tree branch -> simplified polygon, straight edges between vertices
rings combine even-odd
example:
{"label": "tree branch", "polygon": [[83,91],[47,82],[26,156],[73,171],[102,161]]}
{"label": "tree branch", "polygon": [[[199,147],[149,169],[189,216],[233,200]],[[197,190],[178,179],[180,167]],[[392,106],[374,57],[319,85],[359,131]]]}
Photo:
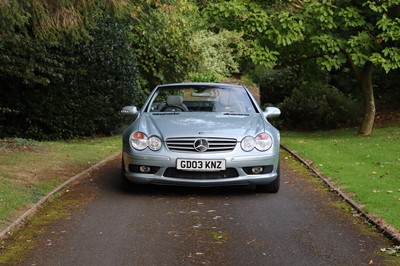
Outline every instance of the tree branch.
{"label": "tree branch", "polygon": [[361,76],[359,71],[354,63],[354,62],[352,58],[350,53],[344,50],[343,52],[345,55],[347,59],[348,64],[354,75],[357,79],[360,84],[361,81]]}

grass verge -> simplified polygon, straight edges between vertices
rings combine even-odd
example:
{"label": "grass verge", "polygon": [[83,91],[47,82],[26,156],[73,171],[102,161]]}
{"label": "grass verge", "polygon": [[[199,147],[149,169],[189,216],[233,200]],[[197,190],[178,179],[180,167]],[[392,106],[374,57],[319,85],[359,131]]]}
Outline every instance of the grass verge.
{"label": "grass verge", "polygon": [[54,142],[40,142],[31,140],[19,139],[6,139],[0,140],[0,229],[5,227],[28,208],[50,192],[53,188],[94,164],[121,150],[121,146],[120,135],[111,137],[77,140]]}
{"label": "grass verge", "polygon": [[346,129],[330,131],[306,132],[282,132],[282,143],[290,148],[303,158],[310,161],[316,168],[331,179],[342,190],[349,194],[358,202],[363,205],[364,209],[370,214],[381,218],[400,231],[400,124],[393,124],[389,126],[374,129],[373,135],[366,137],[355,135],[356,129]]}

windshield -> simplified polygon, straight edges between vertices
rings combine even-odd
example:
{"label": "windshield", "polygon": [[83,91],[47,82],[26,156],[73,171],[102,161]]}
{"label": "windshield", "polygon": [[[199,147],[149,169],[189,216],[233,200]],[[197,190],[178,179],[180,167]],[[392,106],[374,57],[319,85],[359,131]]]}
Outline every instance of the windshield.
{"label": "windshield", "polygon": [[173,87],[167,86],[169,87],[159,87],[150,101],[146,111],[151,112],[218,112],[241,113],[255,113],[256,109],[245,89],[238,87],[231,88],[195,86]]}

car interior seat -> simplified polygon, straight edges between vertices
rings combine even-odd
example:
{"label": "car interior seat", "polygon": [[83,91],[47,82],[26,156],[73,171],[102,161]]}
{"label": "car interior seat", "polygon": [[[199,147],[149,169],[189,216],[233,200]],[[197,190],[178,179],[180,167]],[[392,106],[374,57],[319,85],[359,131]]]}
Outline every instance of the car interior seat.
{"label": "car interior seat", "polygon": [[220,95],[217,102],[215,104],[215,111],[218,112],[231,112],[240,113],[244,112],[244,108],[243,108],[242,104],[237,101],[232,97],[229,97],[229,95]]}
{"label": "car interior seat", "polygon": [[176,112],[185,112],[189,111],[187,107],[183,102],[183,97],[178,95],[169,95],[171,96],[167,96],[166,102],[160,105],[158,109],[161,112],[165,111]]}

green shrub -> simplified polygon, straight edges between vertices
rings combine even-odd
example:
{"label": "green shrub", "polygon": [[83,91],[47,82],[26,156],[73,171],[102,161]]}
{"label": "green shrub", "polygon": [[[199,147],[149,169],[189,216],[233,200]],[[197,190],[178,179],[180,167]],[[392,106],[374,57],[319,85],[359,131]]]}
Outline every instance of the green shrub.
{"label": "green shrub", "polygon": [[205,72],[199,73],[201,72],[196,72],[194,73],[190,73],[189,76],[189,80],[193,82],[219,82],[221,78],[221,76],[214,72],[215,73],[208,72],[210,73]]}
{"label": "green shrub", "polygon": [[359,122],[361,111],[361,107],[359,103],[346,96],[336,88],[328,85],[323,85],[319,83],[304,83],[299,88],[294,90],[291,96],[286,98],[279,106],[282,112],[279,124],[280,128],[289,129],[312,130],[321,129],[331,129],[353,125]]}
{"label": "green shrub", "polygon": [[299,79],[293,69],[289,68],[274,70],[268,69],[259,65],[251,75],[252,80],[259,85],[260,89],[260,100],[262,105],[267,104],[271,104],[276,105],[282,102],[286,97],[290,96],[293,90],[294,89],[299,86]]}
{"label": "green shrub", "polygon": [[29,85],[15,78],[0,78],[0,138],[9,137],[16,137],[38,139],[64,139],[95,135],[107,135],[119,129],[125,122],[119,112],[122,106],[131,104],[137,94],[135,87],[137,67],[128,32],[128,24],[106,15],[98,20],[97,28],[91,31],[92,40],[87,42],[73,45],[68,49],[48,47],[48,53],[61,55],[64,61],[60,62],[68,71],[60,77],[51,77],[49,85],[36,84]]}
{"label": "green shrub", "polygon": [[196,69],[198,57],[193,51],[191,40],[195,31],[201,23],[197,7],[192,1],[129,1],[135,4],[135,10],[131,22],[131,29],[132,43],[137,59],[140,63],[138,83],[142,90],[152,90],[156,86],[160,84],[180,82],[186,79],[188,73]]}
{"label": "green shrub", "polygon": [[239,65],[238,61],[241,54],[243,54],[245,45],[241,35],[237,33],[224,30],[218,33],[203,30],[197,32],[193,37],[191,44],[197,56],[196,60],[197,64],[196,71],[190,73],[188,77],[190,81],[197,82],[217,82],[225,78],[232,76],[232,74],[239,72]]}

